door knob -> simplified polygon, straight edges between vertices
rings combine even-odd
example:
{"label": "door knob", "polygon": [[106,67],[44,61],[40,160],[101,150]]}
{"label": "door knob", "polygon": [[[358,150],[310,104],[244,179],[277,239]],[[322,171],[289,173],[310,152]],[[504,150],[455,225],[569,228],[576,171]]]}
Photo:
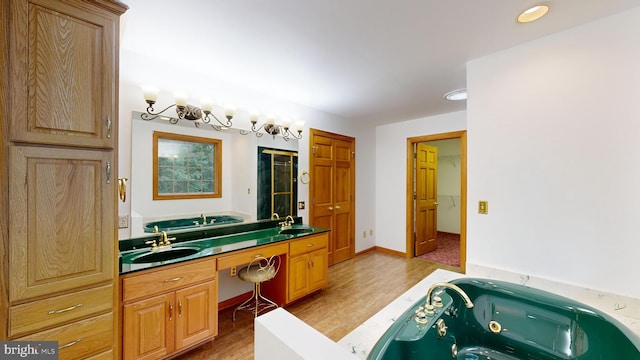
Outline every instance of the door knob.
{"label": "door knob", "polygon": [[340,209],[340,206],[335,206],[335,209],[338,210]]}
{"label": "door knob", "polygon": [[328,209],[329,211],[333,211],[334,208],[331,206],[329,206]]}

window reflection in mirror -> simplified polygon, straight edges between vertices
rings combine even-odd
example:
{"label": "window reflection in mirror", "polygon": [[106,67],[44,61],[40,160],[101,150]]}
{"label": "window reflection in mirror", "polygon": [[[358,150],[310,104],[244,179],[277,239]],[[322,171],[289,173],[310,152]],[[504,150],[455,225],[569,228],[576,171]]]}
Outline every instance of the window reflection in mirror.
{"label": "window reflection in mirror", "polygon": [[221,154],[222,144],[221,140],[217,139],[154,131],[153,136],[153,200],[207,198],[216,198],[221,197],[221,177],[222,159]]}
{"label": "window reflection in mirror", "polygon": [[257,201],[258,206],[257,215],[257,219],[267,219],[271,218],[272,214],[276,213],[283,218],[288,215],[297,216],[297,187],[296,180],[297,176],[298,156],[297,152],[262,147],[258,147],[258,178]]}

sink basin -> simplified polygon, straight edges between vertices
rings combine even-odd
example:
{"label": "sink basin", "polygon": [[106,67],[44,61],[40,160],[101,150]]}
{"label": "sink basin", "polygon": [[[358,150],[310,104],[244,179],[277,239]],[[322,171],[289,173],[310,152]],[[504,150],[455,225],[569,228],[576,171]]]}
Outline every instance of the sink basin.
{"label": "sink basin", "polygon": [[309,227],[294,227],[296,228],[292,228],[281,230],[279,232],[279,234],[298,235],[299,234],[310,233],[314,231],[314,229]]}
{"label": "sink basin", "polygon": [[135,257],[131,259],[131,262],[135,264],[145,263],[149,263],[165,261],[172,260],[188,256],[196,253],[201,250],[196,247],[181,247],[177,248],[173,248],[154,252],[149,252]]}

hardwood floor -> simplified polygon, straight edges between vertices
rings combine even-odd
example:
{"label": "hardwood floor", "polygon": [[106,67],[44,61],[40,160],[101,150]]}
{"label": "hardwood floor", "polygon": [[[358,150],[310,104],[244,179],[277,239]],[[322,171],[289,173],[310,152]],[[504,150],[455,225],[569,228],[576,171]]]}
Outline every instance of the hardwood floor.
{"label": "hardwood floor", "polygon": [[[371,251],[335,265],[329,268],[329,286],[323,290],[286,307],[288,311],[334,341],[338,341],[393,300],[438,268],[459,272],[459,268],[435,263],[416,258],[408,259],[375,251]],[[247,312],[238,312],[236,323],[231,320],[233,308],[219,312],[219,333],[215,340],[178,357],[182,360],[221,359],[253,359],[253,316]]]}

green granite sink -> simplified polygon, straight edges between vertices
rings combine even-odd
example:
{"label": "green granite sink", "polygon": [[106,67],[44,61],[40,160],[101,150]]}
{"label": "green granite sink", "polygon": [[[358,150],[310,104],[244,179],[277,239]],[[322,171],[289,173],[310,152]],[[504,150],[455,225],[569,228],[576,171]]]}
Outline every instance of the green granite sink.
{"label": "green granite sink", "polygon": [[154,251],[150,251],[137,256],[133,257],[130,261],[135,264],[149,263],[160,262],[164,261],[173,260],[193,255],[201,250],[197,247],[177,247],[164,250]]}
{"label": "green granite sink", "polygon": [[285,229],[279,231],[279,234],[292,235],[297,235],[301,234],[310,233],[314,231],[314,228],[310,227],[309,227],[300,226],[296,227]]}

